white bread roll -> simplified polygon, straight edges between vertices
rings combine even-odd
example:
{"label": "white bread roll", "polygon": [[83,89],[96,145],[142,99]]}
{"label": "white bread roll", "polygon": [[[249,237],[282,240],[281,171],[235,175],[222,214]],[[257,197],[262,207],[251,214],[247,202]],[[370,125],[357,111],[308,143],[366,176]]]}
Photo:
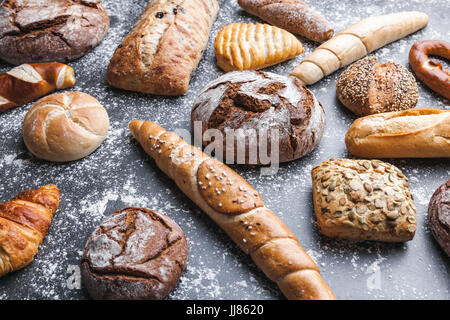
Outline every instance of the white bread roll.
{"label": "white bread roll", "polygon": [[450,158],[450,111],[446,111],[437,109],[411,109],[403,111],[382,113],[357,119],[351,126],[347,132],[345,141],[349,152],[356,156],[369,159],[378,158]]}
{"label": "white bread roll", "polygon": [[109,125],[109,118],[105,109],[96,99],[89,95],[81,92],[66,92],[59,94],[54,94],[43,98],[36,102],[26,115],[23,124],[23,135],[24,141],[29,151],[39,158],[50,161],[57,162],[65,162],[77,160],[86,157],[97,149],[107,136]]}

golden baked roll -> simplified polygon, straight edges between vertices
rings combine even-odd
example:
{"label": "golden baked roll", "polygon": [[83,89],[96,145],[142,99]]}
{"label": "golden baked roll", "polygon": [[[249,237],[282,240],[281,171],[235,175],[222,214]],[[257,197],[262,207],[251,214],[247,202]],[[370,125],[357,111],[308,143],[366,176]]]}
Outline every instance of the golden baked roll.
{"label": "golden baked roll", "polygon": [[27,190],[22,192],[11,200],[0,204],[0,277],[6,274],[23,268],[32,262],[50,226],[53,215],[59,206],[60,196],[58,188],[54,185],[48,185],[35,190]]}
{"label": "golden baked roll", "polygon": [[216,56],[219,67],[226,71],[239,71],[253,69],[259,69],[271,66],[293,58],[304,52],[302,44],[296,37],[287,31],[267,24],[239,23],[234,23],[223,27],[216,37],[215,44]]}

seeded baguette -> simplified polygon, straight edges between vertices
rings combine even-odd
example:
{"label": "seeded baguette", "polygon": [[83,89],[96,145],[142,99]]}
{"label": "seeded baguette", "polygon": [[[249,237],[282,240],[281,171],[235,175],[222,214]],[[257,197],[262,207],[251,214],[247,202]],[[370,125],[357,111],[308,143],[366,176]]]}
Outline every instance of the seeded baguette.
{"label": "seeded baguette", "polygon": [[159,168],[175,181],[179,188],[193,201],[214,221],[224,230],[245,253],[250,255],[258,267],[266,274],[268,278],[277,283],[281,290],[288,299],[305,299],[309,300],[328,299],[335,299],[334,295],[321,277],[317,266],[300,245],[296,238],[274,213],[265,207],[260,194],[249,185],[246,181],[229,167],[215,159],[208,156],[199,149],[187,143],[174,133],[166,131],[154,123],[135,120],[130,123],[130,129],[133,135],[140,143],[144,149],[155,161]]}
{"label": "seeded baguette", "polygon": [[182,95],[187,92],[190,79],[200,60],[206,47],[210,30],[219,10],[218,0],[156,0],[149,3],[131,31],[116,50],[110,62],[107,73],[107,80],[110,85],[122,89],[158,95]]}
{"label": "seeded baguette", "polygon": [[450,157],[450,111],[446,111],[437,109],[421,109],[417,108],[403,111],[384,113],[369,116],[358,119],[353,123],[347,132],[345,141],[349,152],[356,156],[364,158],[429,158]]}
{"label": "seeded baguette", "polygon": [[328,237],[355,240],[359,241],[366,240],[389,242],[403,242],[412,240],[416,230],[416,209],[408,185],[408,180],[399,169],[392,165],[378,160],[371,160],[332,159],[313,168],[312,173],[314,206],[320,232]]}
{"label": "seeded baguette", "polygon": [[291,76],[295,76],[308,85],[313,84],[330,74],[343,67],[392,42],[402,38],[426,26],[428,22],[428,16],[424,13],[412,11],[410,12],[402,12],[380,16],[370,17],[362,20],[352,25],[348,28],[340,32],[317,48],[308,56],[291,72]]}

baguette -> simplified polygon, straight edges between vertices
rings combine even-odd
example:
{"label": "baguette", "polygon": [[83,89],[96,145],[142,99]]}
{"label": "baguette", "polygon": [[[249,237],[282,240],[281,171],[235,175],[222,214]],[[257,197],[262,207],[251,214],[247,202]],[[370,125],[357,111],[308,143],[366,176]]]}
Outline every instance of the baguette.
{"label": "baguette", "polygon": [[301,62],[291,73],[291,76],[295,76],[308,85],[313,84],[320,80],[324,77],[343,67],[392,42],[400,39],[426,26],[428,22],[428,16],[424,13],[413,11],[409,12],[402,12],[380,16],[370,17],[362,20],[352,25],[321,45]]}
{"label": "baguette", "polygon": [[411,109],[403,111],[384,113],[369,116],[358,119],[352,124],[347,133],[345,141],[348,149],[353,155],[364,158],[427,158],[450,157],[450,111],[446,111],[437,109]]}
{"label": "baguette", "polygon": [[303,2],[298,0],[238,0],[239,5],[245,10],[251,14],[256,16],[272,24],[295,34],[301,35],[311,40],[318,42],[326,41],[332,37],[334,31],[324,16],[317,11],[313,9]]}
{"label": "baguette", "polygon": [[133,28],[116,50],[110,62],[107,73],[107,80],[110,85],[122,89],[158,95],[184,95],[187,91],[191,75],[196,68],[206,47],[210,30],[219,10],[218,0],[156,0],[150,2]]}
{"label": "baguette", "polygon": [[130,123],[130,129],[133,135],[140,143],[144,149],[156,162],[159,168],[175,181],[179,188],[231,237],[234,242],[246,253],[250,255],[258,267],[266,274],[268,278],[277,283],[281,290],[288,299],[335,299],[333,294],[321,277],[317,266],[300,245],[294,235],[281,221],[275,214],[264,206],[261,196],[240,176],[230,168],[217,160],[206,155],[199,149],[187,143],[174,133],[166,131],[154,123],[135,120]]}
{"label": "baguette", "polygon": [[0,112],[25,104],[45,95],[57,89],[65,89],[74,85],[76,81],[73,69],[69,66],[61,63],[52,62],[50,63],[24,64],[16,67],[7,72],[0,75]]}

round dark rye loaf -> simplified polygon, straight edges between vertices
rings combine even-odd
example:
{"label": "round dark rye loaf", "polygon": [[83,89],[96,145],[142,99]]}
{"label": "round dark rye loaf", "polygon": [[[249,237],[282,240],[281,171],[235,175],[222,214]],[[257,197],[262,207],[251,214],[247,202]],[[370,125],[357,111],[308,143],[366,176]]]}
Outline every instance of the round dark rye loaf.
{"label": "round dark rye loaf", "polygon": [[[322,107],[313,94],[295,78],[289,78],[271,73],[255,71],[244,71],[242,72],[231,72],[220,77],[206,86],[199,95],[195,102],[191,116],[192,126],[195,127],[195,122],[200,121],[202,125],[202,133],[209,129],[216,129],[223,133],[223,142],[224,158],[226,158],[226,151],[227,130],[241,130],[242,134],[239,139],[234,136],[234,158],[236,163],[242,163],[237,154],[238,144],[245,145],[245,163],[260,164],[261,152],[271,158],[271,137],[275,129],[279,132],[279,162],[290,161],[304,156],[311,152],[321,140],[324,131],[325,121],[325,114]],[[254,142],[249,137],[256,132],[261,137],[266,133],[268,151],[258,149],[257,162],[250,161],[249,152]],[[203,145],[206,146],[210,143],[203,136]]]}
{"label": "round dark rye loaf", "polygon": [[109,27],[109,20],[106,12],[100,1],[94,0],[37,0],[33,1],[19,0],[6,0],[0,6],[0,59],[13,64],[44,62],[52,61],[65,62],[81,57],[98,44],[105,36]]}
{"label": "round dark rye loaf", "polygon": [[82,283],[93,299],[136,299],[157,300],[165,298],[173,289],[177,283],[186,265],[188,251],[185,236],[179,226],[168,217],[148,209],[136,208],[126,208],[116,212],[96,229],[88,241],[84,253],[81,266]]}
{"label": "round dark rye loaf", "polygon": [[450,258],[450,180],[439,187],[433,195],[430,201],[428,212],[429,217],[429,221],[430,227],[434,237]]}

